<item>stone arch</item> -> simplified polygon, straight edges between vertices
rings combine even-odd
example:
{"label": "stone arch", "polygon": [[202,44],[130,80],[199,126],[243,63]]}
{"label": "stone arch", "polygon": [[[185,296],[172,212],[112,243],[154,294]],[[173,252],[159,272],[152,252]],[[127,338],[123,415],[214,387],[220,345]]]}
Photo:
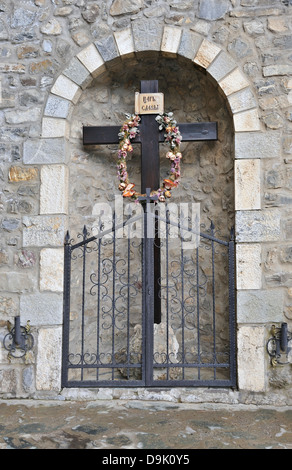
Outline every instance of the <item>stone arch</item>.
{"label": "stone arch", "polygon": [[[41,171],[40,214],[45,215],[53,214],[66,215],[68,211],[68,174],[66,150],[66,143],[69,136],[69,122],[72,111],[83,91],[94,78],[104,72],[113,61],[125,59],[147,51],[155,51],[170,57],[182,56],[193,61],[194,65],[204,70],[218,86],[218,91],[224,95],[233,118],[235,158],[234,170],[235,186],[235,204],[237,251],[237,290],[243,292],[248,289],[253,291],[261,289],[260,261],[261,255],[260,239],[253,227],[257,220],[266,217],[261,215],[260,170],[260,157],[266,136],[262,131],[256,101],[249,82],[230,55],[214,43],[193,32],[171,26],[157,27],[150,31],[135,21],[132,26],[113,33],[101,42],[89,44],[72,59],[67,67],[58,77],[52,87],[45,105],[43,118],[40,151],[45,157]],[[241,343],[239,330],[238,362],[239,366],[239,388],[261,391],[265,386],[264,361],[264,351],[260,359],[262,364],[256,385],[249,382],[248,364]],[[239,320],[243,325],[241,331],[243,336],[246,321],[241,306],[238,310]],[[59,242],[58,247],[50,248],[55,251],[61,263],[63,251]],[[62,153],[56,156],[56,145],[58,141]],[[272,157],[276,151],[275,146],[269,146]],[[263,337],[255,339],[261,348]],[[50,185],[52,181],[58,182],[56,195],[56,186]]]}
{"label": "stone arch", "polygon": [[[157,43],[148,46],[166,56],[174,57],[181,56],[193,61],[196,66],[205,70],[218,87],[219,92],[224,95],[233,118],[235,151],[235,173],[236,177],[235,192],[235,210],[260,210],[260,189],[259,168],[260,160],[255,158],[256,152],[252,146],[260,147],[263,139],[256,101],[248,81],[235,62],[228,54],[215,44],[190,31],[184,31],[177,27],[165,26],[160,36],[154,38]],[[135,29],[127,28],[107,37],[102,43],[92,43],[72,58],[68,66],[57,78],[48,97],[44,110],[41,139],[67,139],[69,135],[69,124],[72,108],[77,102],[82,92],[94,78],[104,72],[107,66],[111,61],[124,59],[143,52],[141,32],[137,41],[135,35]],[[246,139],[247,146],[243,145]]]}

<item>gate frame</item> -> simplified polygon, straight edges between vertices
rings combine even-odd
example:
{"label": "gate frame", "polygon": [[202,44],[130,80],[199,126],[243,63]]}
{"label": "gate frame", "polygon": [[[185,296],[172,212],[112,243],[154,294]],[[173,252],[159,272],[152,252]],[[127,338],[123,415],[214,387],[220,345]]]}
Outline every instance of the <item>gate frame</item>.
{"label": "gate frame", "polygon": [[[231,230],[229,242],[221,240],[214,236],[214,227],[211,222],[211,235],[199,233],[176,222],[178,228],[195,234],[202,238],[210,240],[212,244],[212,250],[214,250],[214,243],[218,243],[227,247],[228,251],[228,290],[229,294],[228,311],[229,343],[229,379],[211,379],[207,380],[199,379],[190,380],[182,379],[155,380],[154,375],[154,271],[153,255],[154,251],[154,237],[148,234],[154,234],[153,225],[149,229],[149,225],[159,220],[169,225],[173,223],[168,216],[164,219],[151,211],[149,201],[143,214],[126,221],[116,227],[114,214],[114,222],[112,228],[100,233],[87,239],[87,230],[84,226],[83,235],[83,241],[71,246],[69,231],[67,233],[64,245],[64,303],[62,369],[61,378],[63,387],[89,388],[104,387],[118,388],[125,387],[215,387],[236,387],[236,345],[235,322],[235,269],[234,246],[234,229]],[[68,364],[69,350],[70,315],[71,271],[71,261],[72,251],[80,247],[84,247],[83,262],[85,263],[86,246],[92,241],[101,240],[106,235],[112,232],[115,240],[117,230],[129,224],[139,220],[143,218],[144,235],[142,239],[142,324],[141,380],[126,379],[102,381],[94,380],[68,380],[68,373],[70,368]],[[184,363],[179,363],[178,367],[185,368],[187,364],[191,366],[200,368],[200,364]],[[84,284],[85,270],[83,266],[83,296],[84,294]],[[113,370],[119,366],[112,362],[110,366]],[[216,363],[209,364],[209,368],[216,368]],[[175,367],[168,362],[166,367]],[[214,283],[214,271],[211,278]],[[224,363],[218,365],[224,368]],[[78,367],[79,363],[76,368],[84,369],[84,367]],[[84,309],[84,297],[83,301],[82,309]],[[214,259],[212,263],[214,270]]]}

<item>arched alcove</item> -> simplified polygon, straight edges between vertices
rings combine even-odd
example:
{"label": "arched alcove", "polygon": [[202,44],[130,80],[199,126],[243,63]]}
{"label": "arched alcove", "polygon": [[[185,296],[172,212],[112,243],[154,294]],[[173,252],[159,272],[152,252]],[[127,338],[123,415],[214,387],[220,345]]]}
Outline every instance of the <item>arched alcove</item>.
{"label": "arched alcove", "polygon": [[[91,44],[78,54],[58,78],[52,88],[44,113],[42,132],[43,145],[61,139],[70,140],[70,150],[57,160],[47,158],[43,173],[50,166],[52,178],[61,172],[60,183],[64,188],[62,199],[57,208],[52,201],[43,203],[46,183],[42,183],[41,194],[41,214],[66,213],[77,225],[76,212],[73,217],[75,201],[79,206],[81,218],[92,219],[91,203],[99,200],[102,194],[108,201],[112,200],[116,187],[115,177],[115,148],[109,147],[104,150],[96,147],[89,152],[82,147],[79,124],[104,124],[104,116],[107,123],[119,124],[124,112],[132,112],[134,92],[138,88],[133,79],[150,79],[141,75],[144,66],[149,70],[150,65],[161,80],[160,89],[165,95],[165,110],[173,110],[178,120],[192,121],[202,119],[219,121],[219,142],[187,144],[183,150],[185,156],[184,165],[185,177],[177,192],[179,201],[187,195],[202,204],[203,222],[207,224],[212,219],[213,207],[221,207],[221,217],[216,214],[220,231],[224,230],[232,224],[237,214],[252,219],[254,211],[260,211],[260,163],[255,152],[263,138],[258,117],[256,102],[247,80],[232,59],[216,45],[194,33],[166,26],[149,53],[149,47],[142,48],[135,29],[128,28],[107,38],[106,48],[101,44]],[[248,271],[257,267],[258,259],[253,257],[245,261],[245,269],[240,274],[242,285],[253,288],[248,279]],[[180,70],[192,77],[184,80],[189,90],[190,100],[186,101],[186,90],[179,90],[178,83]],[[242,385],[246,387],[245,362],[240,351]],[[139,169],[133,157],[132,175],[139,180]],[[243,243],[238,259],[243,260],[247,252]],[[235,154],[234,177],[235,196],[233,199],[233,171],[232,158]],[[264,377],[262,373],[257,390],[263,387]],[[163,78],[167,69],[169,73],[166,86]],[[111,176],[104,165],[105,158],[109,164]],[[106,107],[105,95],[110,101],[110,110]],[[220,182],[214,191],[214,178]],[[91,95],[99,104],[96,110]],[[247,240],[250,248],[253,241],[252,237]],[[194,173],[189,175],[187,170],[192,167]],[[72,178],[68,180],[68,166]],[[256,281],[254,288],[261,288]],[[94,164],[98,170],[95,176]],[[129,74],[132,69],[132,81]],[[120,94],[114,93],[119,88]],[[83,177],[86,182],[81,184]]]}
{"label": "arched alcove", "polygon": [[[223,97],[207,75],[198,70],[190,60],[181,58],[180,60],[147,53],[146,55],[140,54],[136,60],[130,59],[117,63],[93,80],[83,92],[74,108],[71,119],[70,145],[69,226],[81,229],[85,223],[89,227],[94,220],[93,210],[96,203],[105,202],[114,205],[115,196],[119,195],[116,166],[118,145],[83,146],[82,126],[120,126],[125,120],[125,113],[134,113],[135,92],[139,90],[141,79],[158,79],[159,89],[164,95],[166,113],[172,111],[177,122],[205,122],[216,121],[218,125],[218,140],[206,142],[183,142],[181,147],[183,156],[181,169],[182,173],[180,185],[172,194],[171,202],[200,203],[201,222],[207,230],[212,220],[222,236],[228,236],[231,228],[234,224],[234,182],[233,173],[234,159],[233,136],[233,122]],[[141,176],[140,147],[137,143],[128,163],[128,168],[131,179],[139,191]],[[169,173],[169,163],[165,156],[168,149],[167,144],[160,144],[161,182]]]}

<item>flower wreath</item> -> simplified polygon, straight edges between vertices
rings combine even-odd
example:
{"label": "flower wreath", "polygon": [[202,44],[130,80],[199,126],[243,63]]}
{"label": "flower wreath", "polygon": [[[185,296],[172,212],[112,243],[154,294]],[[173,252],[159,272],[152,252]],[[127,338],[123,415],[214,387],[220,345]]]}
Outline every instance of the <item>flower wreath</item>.
{"label": "flower wreath", "polygon": [[[160,114],[155,118],[159,125],[159,130],[165,130],[165,142],[169,143],[170,150],[166,154],[166,158],[170,159],[170,173],[167,179],[164,179],[162,187],[151,192],[151,195],[157,195],[160,202],[165,202],[165,198],[170,198],[172,189],[178,186],[180,177],[180,161],[182,157],[180,150],[180,145],[182,138],[177,123],[173,117],[173,112]],[[130,197],[135,200],[140,196],[145,196],[133,189],[135,185],[129,181],[127,166],[127,158],[128,152],[132,152],[133,148],[131,142],[139,131],[138,129],[141,119],[138,114],[126,114],[126,120],[123,124],[118,135],[119,139],[118,161],[117,165],[119,182],[119,189],[122,193],[123,197]]]}

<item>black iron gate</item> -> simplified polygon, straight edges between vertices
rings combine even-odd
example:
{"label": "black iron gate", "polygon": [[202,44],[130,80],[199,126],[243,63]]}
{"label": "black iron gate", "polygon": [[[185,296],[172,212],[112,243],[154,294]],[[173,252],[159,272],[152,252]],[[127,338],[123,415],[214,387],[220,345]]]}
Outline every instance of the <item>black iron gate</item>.
{"label": "black iron gate", "polygon": [[[149,210],[142,214],[118,224],[114,214],[112,226],[107,230],[101,229],[92,237],[84,227],[81,241],[74,244],[67,233],[65,245],[63,346],[62,371],[62,386],[67,387],[206,386],[231,387],[236,386],[235,354],[235,297],[234,274],[234,244],[233,233],[227,241],[216,238],[213,223],[205,234],[171,218],[168,208],[162,215]],[[160,272],[158,280],[154,272],[154,252],[158,241],[160,248]],[[155,292],[158,288],[161,307],[160,323],[155,323]]]}

